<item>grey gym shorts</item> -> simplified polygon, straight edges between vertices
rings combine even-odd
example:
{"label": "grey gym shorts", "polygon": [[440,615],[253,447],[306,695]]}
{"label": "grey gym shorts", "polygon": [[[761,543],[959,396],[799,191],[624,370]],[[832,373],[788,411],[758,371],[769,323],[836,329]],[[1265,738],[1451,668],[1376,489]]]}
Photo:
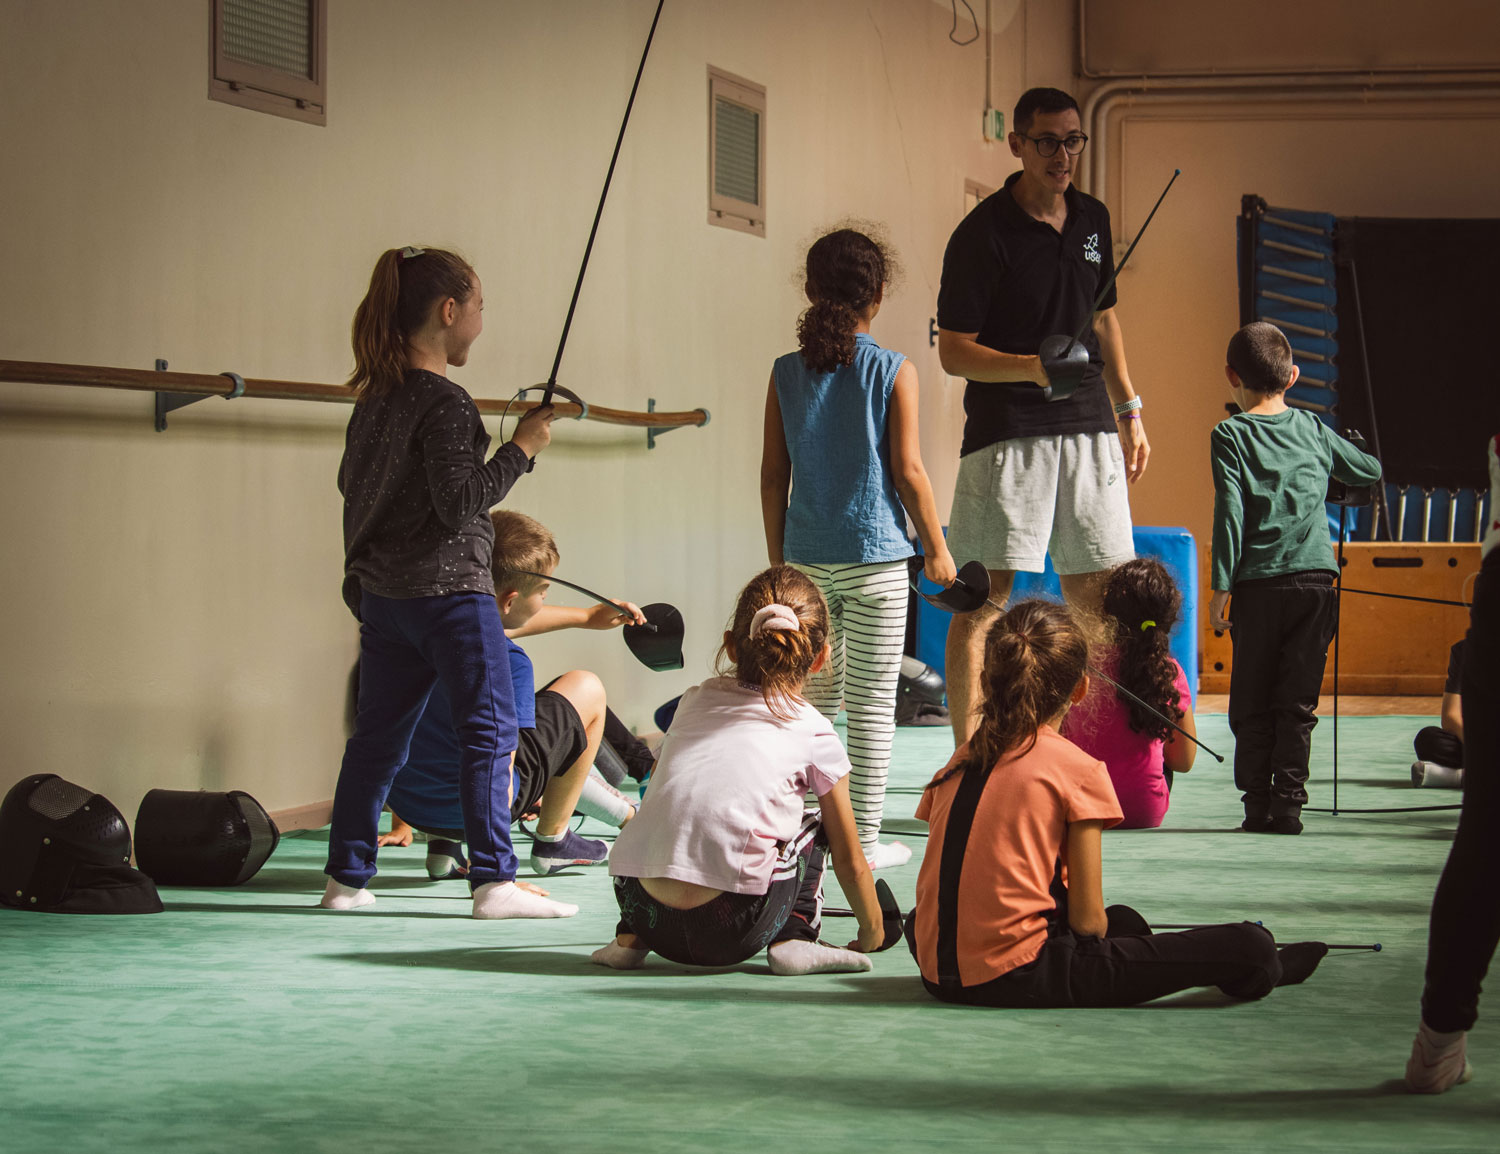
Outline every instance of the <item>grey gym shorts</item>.
{"label": "grey gym shorts", "polygon": [[1058,574],[1081,574],[1106,570],[1135,557],[1125,466],[1117,433],[1046,435],[1000,441],[961,457],[947,535],[950,552],[959,564],[978,559],[991,570],[1042,572],[1048,553]]}

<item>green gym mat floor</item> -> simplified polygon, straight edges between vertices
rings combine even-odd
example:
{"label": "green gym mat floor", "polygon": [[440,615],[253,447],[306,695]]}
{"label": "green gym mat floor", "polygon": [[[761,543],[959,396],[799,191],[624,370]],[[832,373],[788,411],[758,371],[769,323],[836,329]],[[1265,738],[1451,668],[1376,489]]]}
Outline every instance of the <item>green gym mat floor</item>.
{"label": "green gym mat floor", "polygon": [[[1160,922],[1260,919],[1282,939],[1384,944],[1382,952],[1333,953],[1308,983],[1244,1005],[1201,990],[1130,1010],[1004,1011],[941,1006],[924,992],[904,948],[877,955],[873,974],[774,978],[762,956],[734,969],[694,972],[653,956],[643,970],[620,975],[589,964],[588,954],[611,936],[616,912],[604,870],[579,871],[549,879],[552,894],[583,907],[573,920],[474,923],[463,882],[427,882],[421,846],[383,851],[373,909],[337,915],[318,910],[326,834],[288,836],[262,872],[238,890],[163,889],[164,915],[85,918],[0,910],[0,1151],[345,1151],[353,1149],[572,1151],[919,1151],[923,1150],[1444,1151],[1500,1149],[1500,991],[1492,991],[1469,1045],[1475,1080],[1436,1098],[1407,1096],[1398,1082],[1417,1021],[1428,909],[1457,813],[1306,814],[1306,834],[1294,838],[1233,832],[1240,812],[1228,769],[1200,753],[1195,771],[1180,779],[1163,829],[1105,834],[1105,894]],[[1411,736],[1424,719],[1358,716],[1340,722],[1340,805],[1354,808],[1457,803],[1456,792],[1410,789]],[[908,867],[882,872],[908,906],[924,844],[912,814],[920,788],[952,751],[947,729],[898,730],[886,825],[917,852]],[[1329,805],[1332,726],[1316,730],[1312,805]],[[1199,716],[1202,738],[1227,756],[1232,744],[1223,715]],[[825,936],[846,942],[854,923],[829,919]],[[830,875],[829,905],[846,905]]]}

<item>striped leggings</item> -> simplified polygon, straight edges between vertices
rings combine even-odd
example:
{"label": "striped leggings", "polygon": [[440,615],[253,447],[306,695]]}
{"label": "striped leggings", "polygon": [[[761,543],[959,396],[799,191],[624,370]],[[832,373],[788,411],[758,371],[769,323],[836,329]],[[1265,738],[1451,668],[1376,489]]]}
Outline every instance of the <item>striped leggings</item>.
{"label": "striped leggings", "polygon": [[831,721],[836,717],[842,701],[847,710],[847,749],[851,764],[850,793],[862,845],[867,852],[878,842],[895,725],[895,703],[904,645],[909,593],[907,560],[899,561],[844,565],[792,564],[816,583],[829,606],[831,662],[807,682],[804,691],[809,702]]}

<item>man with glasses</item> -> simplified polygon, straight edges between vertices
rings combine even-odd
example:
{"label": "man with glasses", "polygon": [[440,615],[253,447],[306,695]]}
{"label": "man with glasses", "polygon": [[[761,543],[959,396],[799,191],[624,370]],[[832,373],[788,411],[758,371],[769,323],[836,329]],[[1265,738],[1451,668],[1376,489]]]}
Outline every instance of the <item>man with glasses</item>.
{"label": "man with glasses", "polygon": [[[1041,572],[1050,553],[1067,601],[1097,607],[1103,572],[1135,556],[1126,485],[1143,475],[1149,453],[1139,400],[1130,384],[1112,285],[1082,339],[1090,360],[1082,382],[1068,399],[1049,402],[1042,391],[1050,382],[1037,350],[1051,334],[1076,334],[1114,268],[1109,212],[1102,203],[1071,186],[1075,166],[1087,143],[1077,102],[1058,88],[1033,88],[1016,104],[1008,145],[1023,167],[959,223],[946,248],[938,307],[940,360],[947,373],[967,378],[964,402],[966,418],[949,532],[950,551],[960,561],[980,559],[990,571],[993,600],[1005,603],[1016,571]],[[960,745],[972,734],[984,637],[994,616],[990,608],[952,619],[947,640],[946,667],[951,723]]]}

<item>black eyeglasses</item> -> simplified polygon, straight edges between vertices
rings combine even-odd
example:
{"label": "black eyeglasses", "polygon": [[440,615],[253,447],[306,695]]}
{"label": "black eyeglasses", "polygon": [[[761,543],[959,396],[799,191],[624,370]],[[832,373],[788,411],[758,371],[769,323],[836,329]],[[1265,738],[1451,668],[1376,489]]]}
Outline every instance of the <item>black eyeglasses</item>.
{"label": "black eyeglasses", "polygon": [[1090,138],[1084,133],[1075,133],[1061,139],[1048,135],[1037,137],[1022,134],[1023,138],[1030,141],[1035,145],[1038,155],[1044,158],[1049,158],[1055,155],[1060,145],[1071,156],[1080,155]]}

